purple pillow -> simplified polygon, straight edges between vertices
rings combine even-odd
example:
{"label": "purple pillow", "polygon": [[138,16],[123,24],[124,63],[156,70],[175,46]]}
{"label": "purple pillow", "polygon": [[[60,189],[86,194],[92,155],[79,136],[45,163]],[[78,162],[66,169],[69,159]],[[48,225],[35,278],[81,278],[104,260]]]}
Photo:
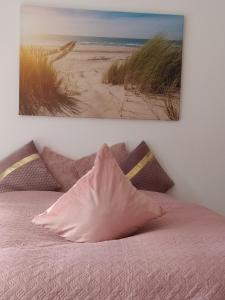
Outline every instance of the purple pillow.
{"label": "purple pillow", "polygon": [[[56,179],[60,184],[62,188],[61,191],[64,192],[68,191],[75,183],[93,167],[96,155],[96,153],[86,156],[78,160],[73,160],[57,153],[53,151],[47,147],[45,147],[41,155],[47,167],[51,173]],[[119,164],[127,158],[128,154],[125,143],[119,143],[109,147],[112,153]]]}
{"label": "purple pillow", "polygon": [[60,187],[49,171],[48,171],[37,150],[32,140],[31,142],[27,144],[4,159],[0,161],[0,192],[21,191],[31,190],[44,191],[54,191],[59,189]]}
{"label": "purple pillow", "polygon": [[146,190],[154,191],[163,193],[170,189],[174,184],[171,178],[167,174],[161,166],[145,142],[144,141],[138,145],[129,155],[126,160],[121,163],[121,167],[123,171],[131,181],[135,187],[139,189]]}

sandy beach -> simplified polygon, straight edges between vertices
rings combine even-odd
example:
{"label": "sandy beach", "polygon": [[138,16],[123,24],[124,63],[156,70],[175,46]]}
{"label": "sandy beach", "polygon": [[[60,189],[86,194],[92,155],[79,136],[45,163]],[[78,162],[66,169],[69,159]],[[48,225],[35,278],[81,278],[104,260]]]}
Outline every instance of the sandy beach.
{"label": "sandy beach", "polygon": [[67,116],[76,117],[161,120],[179,120],[181,81],[183,30],[183,16],[175,15],[168,16],[159,14],[143,14],[137,13],[71,9],[59,7],[48,8],[32,5],[24,5],[21,12],[22,17],[20,59],[20,105],[19,109],[21,115]]}
{"label": "sandy beach", "polygon": [[[112,63],[119,60],[122,61],[126,60],[132,53],[138,49],[137,47],[114,46],[102,45],[78,45],[69,53],[64,57],[53,64],[61,78],[63,78],[63,88],[72,92],[75,98],[79,100],[79,107],[80,113],[76,117],[121,118],[167,120],[169,119],[164,110],[164,99],[160,96],[147,97],[134,91],[129,90],[125,90],[123,86],[107,84],[102,83],[104,73],[108,70]],[[59,115],[75,116],[66,110],[65,113]]]}

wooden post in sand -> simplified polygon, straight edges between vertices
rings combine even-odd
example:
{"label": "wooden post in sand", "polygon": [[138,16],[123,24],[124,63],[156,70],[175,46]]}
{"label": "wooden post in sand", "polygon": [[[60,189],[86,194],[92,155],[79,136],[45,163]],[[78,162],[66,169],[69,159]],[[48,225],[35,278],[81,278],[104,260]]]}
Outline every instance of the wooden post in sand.
{"label": "wooden post in sand", "polygon": [[53,63],[64,57],[69,53],[75,48],[77,42],[76,41],[72,41],[64,45],[63,46],[53,50],[49,50],[44,53],[44,55],[49,57],[55,55],[57,55],[48,61],[51,63]]}

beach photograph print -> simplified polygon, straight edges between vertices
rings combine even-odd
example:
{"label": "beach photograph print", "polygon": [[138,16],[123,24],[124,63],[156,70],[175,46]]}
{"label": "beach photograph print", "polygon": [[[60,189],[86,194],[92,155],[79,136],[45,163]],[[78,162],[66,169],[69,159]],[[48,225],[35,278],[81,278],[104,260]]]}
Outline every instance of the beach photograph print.
{"label": "beach photograph print", "polygon": [[20,51],[19,114],[37,116],[63,116],[85,118],[108,118],[154,120],[179,120],[181,96],[181,79],[182,57],[183,28],[184,16],[178,15],[100,11],[63,8],[54,8],[29,5],[22,5],[21,10],[21,34]]}

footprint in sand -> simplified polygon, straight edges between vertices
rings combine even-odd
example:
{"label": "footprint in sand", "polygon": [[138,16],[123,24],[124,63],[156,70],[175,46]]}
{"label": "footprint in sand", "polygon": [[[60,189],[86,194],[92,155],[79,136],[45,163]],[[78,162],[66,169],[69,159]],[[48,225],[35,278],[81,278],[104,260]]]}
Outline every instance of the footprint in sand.
{"label": "footprint in sand", "polygon": [[83,71],[80,71],[79,76],[81,78],[85,78],[84,73]]}

